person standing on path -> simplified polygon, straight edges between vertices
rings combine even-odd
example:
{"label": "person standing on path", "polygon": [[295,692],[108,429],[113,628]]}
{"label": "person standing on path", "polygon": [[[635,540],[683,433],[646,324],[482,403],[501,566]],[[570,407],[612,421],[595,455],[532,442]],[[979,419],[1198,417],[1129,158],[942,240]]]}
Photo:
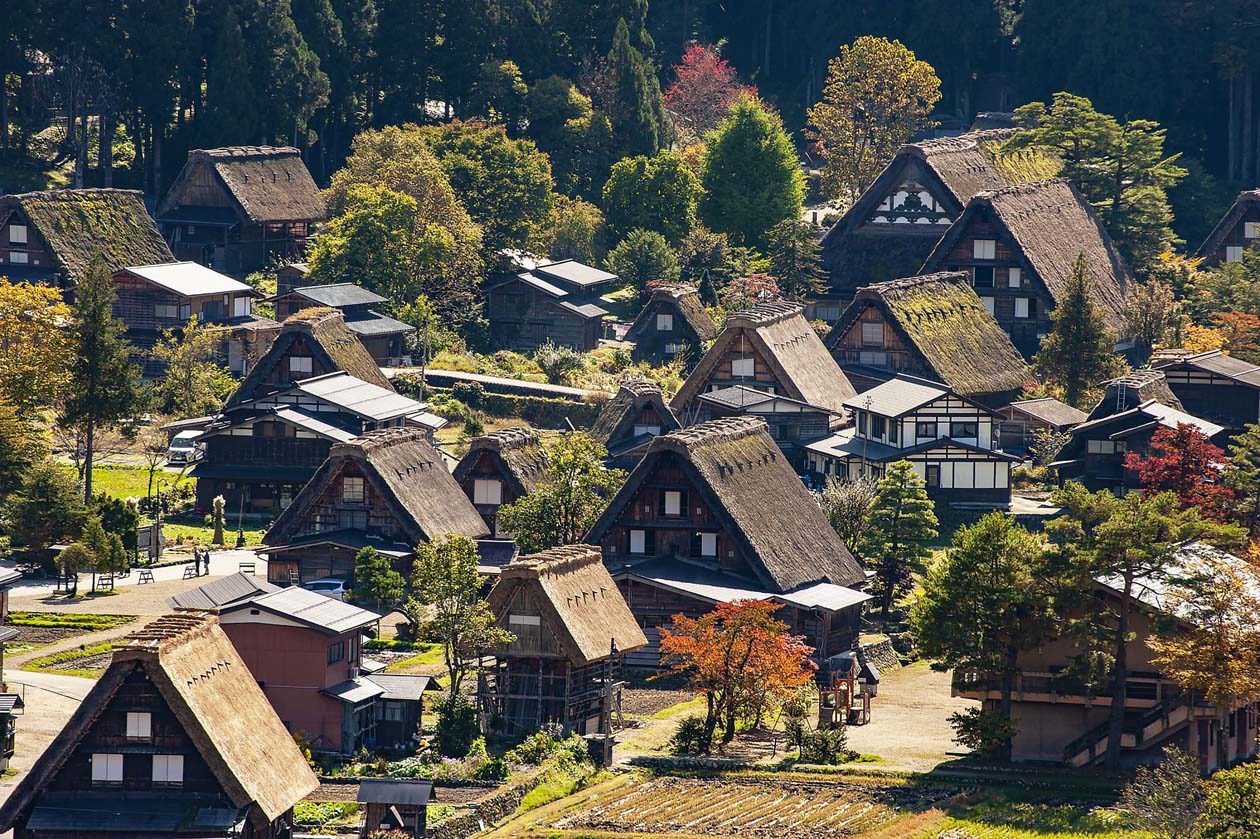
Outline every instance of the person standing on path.
{"label": "person standing on path", "polygon": [[200,576],[201,574],[200,568],[201,564],[201,555],[196,545],[194,545],[193,552],[195,576]]}

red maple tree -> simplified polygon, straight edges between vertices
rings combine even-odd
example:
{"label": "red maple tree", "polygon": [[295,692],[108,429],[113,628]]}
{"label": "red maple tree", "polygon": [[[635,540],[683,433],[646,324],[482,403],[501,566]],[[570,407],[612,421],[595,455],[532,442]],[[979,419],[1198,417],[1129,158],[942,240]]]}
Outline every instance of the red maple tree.
{"label": "red maple tree", "polygon": [[722,746],[734,738],[736,723],[741,720],[759,721],[774,702],[784,700],[791,692],[809,682],[817,668],[811,658],[813,648],[804,643],[803,637],[791,635],[787,624],[773,617],[781,605],[768,601],[747,600],[736,603],[719,603],[714,610],[698,618],[675,615],[672,620],[672,628],[662,628],[660,645],[664,674],[686,674],[690,686],[706,697],[707,706],[702,751],[709,752],[717,725],[723,725]]}
{"label": "red maple tree", "polygon": [[1145,457],[1134,451],[1125,455],[1125,468],[1137,471],[1141,487],[1155,491],[1172,491],[1184,507],[1198,507],[1205,517],[1217,521],[1225,521],[1230,517],[1236,494],[1232,488],[1219,483],[1226,461],[1224,451],[1211,443],[1205,435],[1192,425],[1181,423],[1176,428],[1160,427],[1152,436],[1150,453]]}
{"label": "red maple tree", "polygon": [[700,136],[716,127],[726,116],[731,105],[743,94],[757,95],[756,88],[739,83],[735,69],[721,57],[717,47],[708,45],[692,44],[686,48],[674,70],[674,80],[663,93],[665,105],[687,129]]}

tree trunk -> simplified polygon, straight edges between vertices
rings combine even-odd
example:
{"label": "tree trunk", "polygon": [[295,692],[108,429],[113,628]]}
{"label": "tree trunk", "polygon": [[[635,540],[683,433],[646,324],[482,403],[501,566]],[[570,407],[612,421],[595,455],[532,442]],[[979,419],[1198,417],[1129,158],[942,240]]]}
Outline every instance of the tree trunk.
{"label": "tree trunk", "polygon": [[95,417],[89,415],[87,419],[86,432],[86,449],[84,457],[84,490],[85,504],[90,504],[92,495],[92,478],[94,451]]}
{"label": "tree trunk", "polygon": [[4,63],[0,63],[0,158],[4,157],[9,147],[9,98],[7,88],[7,80],[8,70]]}
{"label": "tree trunk", "polygon": [[764,50],[762,64],[762,73],[767,79],[770,75],[771,48],[772,42],[772,25],[774,14],[774,0],[768,0],[766,9],[766,13],[764,33]]}
{"label": "tree trunk", "polygon": [[1242,90],[1241,139],[1241,180],[1251,183],[1256,169],[1255,115],[1254,110],[1254,74],[1249,68],[1243,77]]}
{"label": "tree trunk", "polygon": [[[1012,699],[1016,669],[1018,662],[1018,650],[1012,646],[1008,646],[1006,653],[1006,667],[1002,680],[1000,706],[1000,712],[1007,721],[1011,721]],[[1008,740],[998,754],[999,759],[1008,763],[1012,757],[1013,743]]]}
{"label": "tree trunk", "polygon": [[1119,616],[1117,622],[1115,660],[1113,665],[1112,682],[1111,717],[1108,732],[1108,739],[1105,762],[1108,769],[1114,770],[1119,768],[1125,711],[1125,696],[1127,684],[1127,638],[1129,630],[1130,606],[1130,593],[1126,584],[1126,590],[1122,596]]}
{"label": "tree trunk", "polygon": [[147,156],[145,152],[145,121],[140,112],[137,112],[131,126],[131,133],[135,156],[132,166],[134,172],[139,172],[141,177],[142,190],[149,194],[153,194],[147,166]]}
{"label": "tree trunk", "polygon": [[100,119],[98,144],[98,164],[101,174],[103,187],[108,188],[113,187],[113,162],[112,147],[115,122],[112,114],[101,114]]}
{"label": "tree trunk", "polygon": [[1237,114],[1237,89],[1236,80],[1232,75],[1228,81],[1227,112],[1227,165],[1228,179],[1232,181],[1240,180],[1238,162],[1239,158]]}
{"label": "tree trunk", "polygon": [[710,693],[706,695],[707,705],[707,709],[704,727],[704,737],[701,746],[701,751],[705,754],[709,754],[712,748],[712,744],[717,722],[717,714],[713,694]]}

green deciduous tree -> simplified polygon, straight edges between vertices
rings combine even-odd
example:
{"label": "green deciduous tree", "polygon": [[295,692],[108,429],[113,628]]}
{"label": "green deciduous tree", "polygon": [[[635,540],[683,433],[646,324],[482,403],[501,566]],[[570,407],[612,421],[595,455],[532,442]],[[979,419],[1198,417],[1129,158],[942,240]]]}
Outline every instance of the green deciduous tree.
{"label": "green deciduous tree", "polygon": [[810,129],[826,157],[822,186],[826,195],[855,200],[912,135],[929,124],[929,116],[940,97],[940,82],[931,66],[915,57],[900,41],[864,36],[841,48],[840,55],[830,62],[822,100],[809,111]]}
{"label": "green deciduous tree", "polygon": [[695,224],[697,207],[701,192],[699,179],[686,167],[679,156],[670,152],[661,152],[652,157],[638,156],[621,160],[614,164],[604,186],[602,206],[613,240],[620,241],[637,229],[651,230],[661,234],[671,246],[677,248]]}
{"label": "green deciduous tree", "polygon": [[1050,150],[1063,159],[1063,175],[1071,179],[1095,208],[1122,253],[1138,271],[1145,272],[1177,239],[1171,228],[1172,217],[1166,192],[1183,178],[1187,171],[1176,163],[1180,155],[1164,153],[1165,130],[1149,119],[1123,120],[1098,112],[1088,98],[1059,91],[1048,104],[1037,102],[1019,107],[1015,114],[1020,125],[1026,129],[1007,142],[1009,148],[1039,147]]}
{"label": "green deciduous tree", "polygon": [[622,470],[604,470],[602,462],[607,455],[606,449],[583,431],[563,435],[548,448],[549,464],[543,480],[535,491],[501,507],[496,515],[500,531],[513,534],[523,553],[534,553],[552,547],[577,543],[587,533],[626,478]]}
{"label": "green deciduous tree", "polygon": [[90,500],[92,493],[92,474],[95,436],[98,430],[132,419],[143,407],[144,395],[141,388],[139,367],[130,360],[132,348],[124,336],[126,325],[112,316],[115,294],[109,270],[99,258],[94,262],[75,288],[72,335],[74,357],[70,365],[70,382],[61,411],[61,422],[81,429],[86,442],[84,481],[84,504]]}
{"label": "green deciduous tree", "polygon": [[817,229],[811,224],[796,218],[788,218],[773,227],[767,232],[767,255],[769,259],[769,272],[776,280],[782,292],[789,300],[803,301],[824,291],[826,286],[820,264],[820,249]]}
{"label": "green deciduous tree", "polygon": [[868,525],[871,509],[875,501],[877,489],[876,482],[866,478],[842,481],[833,477],[828,479],[819,499],[822,508],[833,528],[850,549],[856,551],[861,549],[864,534]]}
{"label": "green deciduous tree", "polygon": [[18,490],[30,469],[47,458],[49,452],[46,442],[32,422],[15,407],[0,400],[0,506],[7,497]]}
{"label": "green deciduous tree", "polygon": [[1081,407],[1090,388],[1118,372],[1120,362],[1114,351],[1115,337],[1107,330],[1101,311],[1092,299],[1093,280],[1084,257],[1079,255],[1062,296],[1051,315],[1052,327],[1034,359],[1036,370],[1048,383],[1062,390],[1065,402]]}
{"label": "green deciduous tree", "polygon": [[1019,668],[1019,653],[1039,647],[1052,633],[1055,625],[1052,608],[1053,593],[1041,540],[1024,529],[1006,513],[994,512],[956,533],[951,546],[926,572],[922,592],[911,607],[911,620],[918,650],[938,668],[976,671],[984,678],[995,679],[1002,692],[998,711],[1007,720],[1011,720],[1011,701]]}
{"label": "green deciduous tree", "polygon": [[503,125],[511,136],[516,136],[524,126],[527,114],[529,89],[522,76],[521,69],[514,61],[494,59],[483,63],[480,68],[469,98],[470,113],[489,122]]}
{"label": "green deciduous tree", "polygon": [[453,703],[465,678],[475,669],[481,656],[498,645],[510,643],[515,637],[498,627],[488,605],[479,595],[481,583],[477,570],[478,556],[475,543],[466,537],[450,534],[438,540],[416,546],[412,581],[413,601],[404,609],[415,630],[435,639],[443,648],[444,659],[450,681],[448,702]]}
{"label": "green deciduous tree", "polygon": [[1125,332],[1135,343],[1142,353],[1144,361],[1156,348],[1171,343],[1177,347],[1182,323],[1181,305],[1177,300],[1172,286],[1153,276],[1146,282],[1136,283],[1129,288],[1124,310]]}
{"label": "green deciduous tree", "polygon": [[217,357],[220,346],[226,337],[223,331],[205,327],[194,314],[180,330],[167,330],[153,348],[153,356],[165,366],[164,375],[155,382],[153,387],[160,411],[168,415],[182,418],[208,415],[217,412],[228,395],[235,389],[236,381],[227,370],[218,363]]}
{"label": "green deciduous tree", "polygon": [[1260,532],[1260,424],[1247,424],[1242,433],[1235,435],[1229,444],[1228,459],[1229,463],[1225,471],[1225,483],[1239,493],[1240,511],[1252,536]]}
{"label": "green deciduous tree", "polygon": [[62,300],[61,291],[55,287],[23,283],[11,283],[0,276],[0,400],[28,411],[36,411],[53,405],[68,383],[71,346],[65,326],[70,320],[71,310]]}
{"label": "green deciduous tree", "polygon": [[908,460],[891,463],[877,485],[876,496],[870,511],[861,552],[876,574],[872,589],[878,598],[883,616],[887,618],[895,598],[906,590],[913,574],[921,569],[922,562],[928,553],[925,543],[937,536],[938,521],[923,480]]}
{"label": "green deciduous tree", "polygon": [[14,555],[20,561],[48,565],[49,549],[53,544],[64,544],[79,533],[85,516],[85,505],[70,470],[44,459],[36,463],[26,472],[19,489],[8,496],[5,515]]}
{"label": "green deciduous tree", "polygon": [[596,266],[602,265],[607,254],[607,228],[603,214],[595,205],[580,199],[571,199],[561,196],[557,200],[552,226],[551,237],[547,252],[552,260],[570,259]]}
{"label": "green deciduous tree", "polygon": [[406,582],[401,574],[392,569],[390,559],[369,546],[361,549],[355,556],[353,587],[350,595],[355,602],[372,605],[379,614],[386,607],[391,607],[403,597]]}
{"label": "green deciduous tree", "polygon": [[1255,805],[1260,798],[1260,765],[1250,762],[1217,773],[1210,779],[1202,822],[1202,839],[1241,839],[1245,837],[1260,836],[1260,809]]}
{"label": "green deciduous tree", "polygon": [[735,244],[764,249],[768,243],[767,232],[780,222],[799,218],[804,195],[804,180],[794,147],[778,115],[754,97],[745,94],[731,108],[730,113],[706,139],[707,150],[702,177],[704,193],[701,203],[701,218],[711,230],[729,235]]}
{"label": "green deciduous tree", "polygon": [[612,155],[612,128],[607,113],[594,109],[590,98],[584,94],[568,79],[557,76],[550,76],[537,81],[530,89],[528,101],[529,119],[528,134],[550,158],[558,188],[566,194],[596,200],[607,177]]}
{"label": "green deciduous tree", "polygon": [[646,230],[632,230],[609,254],[606,261],[607,269],[618,276],[624,283],[636,289],[641,298],[646,294],[648,283],[658,281],[670,284],[678,279],[680,271],[675,253],[660,233]]}

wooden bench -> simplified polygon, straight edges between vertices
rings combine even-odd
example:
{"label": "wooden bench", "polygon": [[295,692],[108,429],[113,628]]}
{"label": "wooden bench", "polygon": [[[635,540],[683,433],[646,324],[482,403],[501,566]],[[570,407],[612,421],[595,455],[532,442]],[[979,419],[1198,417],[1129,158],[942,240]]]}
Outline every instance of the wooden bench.
{"label": "wooden bench", "polygon": [[139,575],[138,584],[152,583],[155,582],[152,570],[147,568],[139,570]]}
{"label": "wooden bench", "polygon": [[198,576],[196,567],[192,564],[188,564],[184,566],[183,575],[183,579],[187,580],[190,579],[194,579]]}
{"label": "wooden bench", "polygon": [[256,563],[252,562],[240,562],[238,565],[238,571],[241,573],[251,575],[255,575],[256,571]]}
{"label": "wooden bench", "polygon": [[115,586],[115,576],[112,574],[104,574],[97,577],[97,590],[113,591]]}

